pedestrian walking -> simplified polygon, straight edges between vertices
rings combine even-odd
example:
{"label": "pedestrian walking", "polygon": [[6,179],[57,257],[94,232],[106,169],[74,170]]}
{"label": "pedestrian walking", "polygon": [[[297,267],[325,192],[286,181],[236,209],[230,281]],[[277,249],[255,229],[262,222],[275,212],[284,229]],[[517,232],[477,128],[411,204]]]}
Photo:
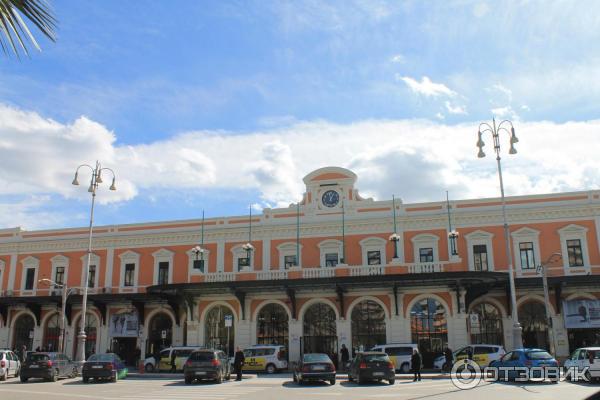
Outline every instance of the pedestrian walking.
{"label": "pedestrian walking", "polygon": [[170,372],[176,372],[176,351],[174,350],[172,350],[171,359],[171,368]]}
{"label": "pedestrian walking", "polygon": [[411,358],[411,364],[414,375],[414,377],[413,381],[421,381],[421,367],[422,361],[421,356],[417,349],[413,349],[413,354]]}
{"label": "pedestrian walking", "polygon": [[451,349],[446,345],[445,352],[444,351],[445,361],[445,369],[446,371],[450,371],[452,369],[453,363],[453,354]]}
{"label": "pedestrian walking", "polygon": [[241,381],[242,379],[242,370],[245,360],[244,354],[243,353],[239,347],[237,347],[236,350],[234,358],[234,367],[236,374],[236,381]]}
{"label": "pedestrian walking", "polygon": [[340,349],[342,368],[346,372],[349,361],[350,354],[349,356],[349,351],[345,344],[342,344],[341,351]]}

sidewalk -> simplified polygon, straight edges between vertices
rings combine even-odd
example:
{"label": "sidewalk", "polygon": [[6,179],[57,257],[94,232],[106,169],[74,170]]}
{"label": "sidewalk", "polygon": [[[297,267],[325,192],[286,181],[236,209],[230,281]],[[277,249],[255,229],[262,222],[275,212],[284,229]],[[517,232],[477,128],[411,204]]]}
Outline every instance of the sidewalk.
{"label": "sidewalk", "polygon": [[[128,374],[128,378],[135,379],[183,379],[183,373],[148,373],[130,372]],[[261,374],[243,374],[243,380],[258,378],[256,377],[280,377],[289,376],[291,380],[291,372],[284,372],[270,375],[265,373]],[[426,380],[435,379],[449,379],[450,377],[449,373],[434,372],[421,374],[422,379]],[[413,380],[413,373],[408,374],[396,374],[396,380]],[[348,376],[347,373],[337,373],[335,378],[342,380],[347,380]]]}

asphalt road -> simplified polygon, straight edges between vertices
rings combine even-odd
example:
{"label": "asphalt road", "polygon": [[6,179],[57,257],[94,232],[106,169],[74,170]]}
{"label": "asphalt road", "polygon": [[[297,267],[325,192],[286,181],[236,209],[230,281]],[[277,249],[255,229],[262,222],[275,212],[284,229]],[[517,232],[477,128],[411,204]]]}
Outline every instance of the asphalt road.
{"label": "asphalt road", "polygon": [[222,384],[204,383],[186,386],[181,379],[140,379],[132,378],[113,383],[97,383],[83,384],[80,378],[62,380],[55,383],[38,381],[22,384],[15,378],[0,383],[0,399],[23,400],[37,399],[50,400],[62,399],[71,400],[143,400],[189,400],[193,399],[230,400],[297,400],[317,399],[329,400],[334,399],[347,400],[386,399],[411,400],[426,399],[483,399],[487,400],[540,399],[566,399],[573,400],[584,399],[592,394],[600,391],[600,384],[560,382],[557,386],[549,383],[530,383],[526,384],[506,383],[482,383],[474,389],[463,391],[454,387],[449,379],[426,380],[414,383],[409,380],[398,380],[394,386],[375,383],[362,386],[340,379],[334,387],[324,383],[299,386],[293,383],[289,375],[281,375],[252,377],[241,382],[229,381]]}

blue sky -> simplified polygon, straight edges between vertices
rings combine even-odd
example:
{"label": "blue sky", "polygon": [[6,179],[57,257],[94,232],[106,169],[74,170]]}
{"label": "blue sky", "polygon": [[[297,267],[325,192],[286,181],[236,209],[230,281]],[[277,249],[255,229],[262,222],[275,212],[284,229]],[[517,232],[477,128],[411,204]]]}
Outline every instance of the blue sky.
{"label": "blue sky", "polygon": [[[359,174],[359,189],[377,198],[390,198],[393,192],[406,201],[440,200],[448,188],[458,198],[496,195],[493,160],[477,161],[473,147],[477,124],[493,116],[512,119],[524,136],[524,153],[507,166],[509,194],[597,189],[600,181],[594,159],[565,172],[570,165],[547,160],[566,159],[600,145],[597,120],[600,101],[600,2],[496,1],[338,1],[88,1],[60,0],[52,2],[59,22],[57,44],[41,40],[43,51],[21,61],[5,57],[0,63],[0,171],[0,227],[48,228],[85,224],[88,198],[67,186],[74,166],[97,159],[116,169],[122,190],[114,196],[105,195],[97,222],[107,224],[197,217],[203,208],[209,216],[245,213],[249,203],[257,208],[288,205],[302,194],[301,177],[312,170],[328,164],[354,168]],[[404,173],[416,164],[421,166],[415,173]],[[560,140],[572,138],[567,148]]]}

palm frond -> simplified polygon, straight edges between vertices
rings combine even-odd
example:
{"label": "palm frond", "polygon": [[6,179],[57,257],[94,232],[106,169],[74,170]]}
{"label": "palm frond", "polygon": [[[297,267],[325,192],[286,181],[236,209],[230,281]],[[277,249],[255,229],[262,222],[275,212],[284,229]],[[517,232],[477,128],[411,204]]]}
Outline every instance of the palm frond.
{"label": "palm frond", "polygon": [[39,31],[49,39],[54,42],[56,39],[55,31],[57,22],[47,1],[45,0],[0,0],[0,46],[6,55],[12,52],[18,58],[21,52],[29,56],[28,46],[31,44],[37,49],[42,50],[21,15],[37,27]]}

